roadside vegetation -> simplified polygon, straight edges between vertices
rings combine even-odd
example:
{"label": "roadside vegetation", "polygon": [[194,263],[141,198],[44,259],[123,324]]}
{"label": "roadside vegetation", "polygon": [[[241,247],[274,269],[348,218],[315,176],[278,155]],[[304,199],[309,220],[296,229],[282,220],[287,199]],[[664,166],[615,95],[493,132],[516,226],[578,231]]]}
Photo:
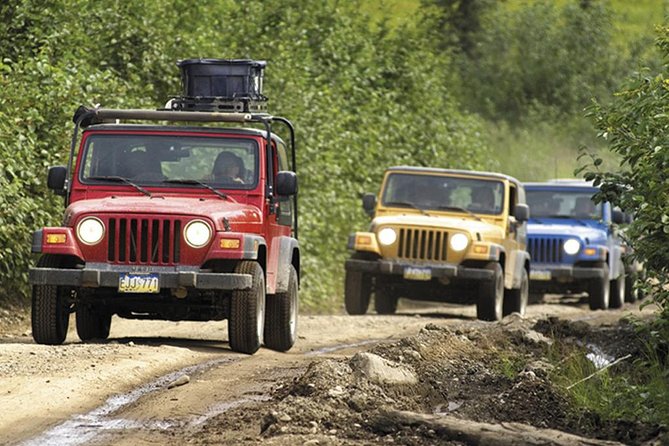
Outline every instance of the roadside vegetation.
{"label": "roadside vegetation", "polygon": [[[266,88],[271,112],[290,118],[296,123],[303,259],[302,304],[307,311],[331,311],[342,307],[343,268],[348,233],[368,224],[359,202],[362,192],[375,192],[386,166],[403,164],[502,171],[524,181],[573,176],[579,147],[588,146],[583,173],[602,185],[602,196],[636,215],[627,233],[649,273],[646,292],[659,310],[656,322],[638,327],[645,346],[626,366],[604,371],[572,389],[573,401],[607,418],[629,417],[666,425],[669,399],[669,250],[669,141],[669,65],[669,27],[658,29],[656,50],[652,48],[653,16],[660,20],[658,2],[588,0],[539,1],[389,0],[386,7],[372,7],[366,2],[245,1],[221,0],[202,2],[159,0],[109,3],[80,0],[9,0],[0,4],[0,302],[27,302],[31,233],[40,226],[60,224],[63,201],[46,190],[46,167],[66,163],[74,110],[80,105],[158,108],[181,90],[176,60],[195,57],[267,59]],[[579,356],[561,352],[560,358],[569,358],[553,379],[571,384],[593,373],[592,365]],[[512,379],[523,365],[512,356],[501,359],[500,374]]]}

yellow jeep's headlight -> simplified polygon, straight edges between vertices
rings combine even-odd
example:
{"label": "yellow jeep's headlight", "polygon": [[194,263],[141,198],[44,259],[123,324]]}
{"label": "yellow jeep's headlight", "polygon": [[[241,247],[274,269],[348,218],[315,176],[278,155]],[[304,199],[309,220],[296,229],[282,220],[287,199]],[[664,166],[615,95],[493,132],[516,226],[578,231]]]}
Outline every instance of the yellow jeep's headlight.
{"label": "yellow jeep's headlight", "polygon": [[564,242],[563,248],[566,254],[570,255],[574,255],[579,252],[581,246],[579,241],[576,239],[570,239]]}
{"label": "yellow jeep's headlight", "polygon": [[380,244],[387,246],[393,244],[397,238],[397,234],[395,230],[391,228],[385,228],[380,230],[377,236]]}
{"label": "yellow jeep's headlight", "polygon": [[464,250],[467,246],[469,241],[467,235],[460,233],[458,233],[451,236],[450,241],[450,247],[455,251],[460,251]]}
{"label": "yellow jeep's headlight", "polygon": [[212,230],[208,224],[201,220],[194,220],[189,222],[184,229],[184,237],[189,246],[196,248],[200,248],[208,244],[212,235]]}
{"label": "yellow jeep's headlight", "polygon": [[89,245],[95,245],[101,241],[105,232],[105,226],[100,219],[93,217],[88,217],[81,220],[77,226],[76,233],[77,231],[77,236],[82,243]]}

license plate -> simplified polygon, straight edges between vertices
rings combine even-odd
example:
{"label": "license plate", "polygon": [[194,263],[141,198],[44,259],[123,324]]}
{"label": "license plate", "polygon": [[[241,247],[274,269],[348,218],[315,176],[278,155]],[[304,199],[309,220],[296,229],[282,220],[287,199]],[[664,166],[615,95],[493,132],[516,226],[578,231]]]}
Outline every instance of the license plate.
{"label": "license plate", "polygon": [[118,291],[121,293],[158,293],[160,289],[159,286],[159,274],[141,274],[125,273],[120,275],[119,280]]}
{"label": "license plate", "polygon": [[549,271],[544,271],[538,270],[540,271],[531,271],[530,274],[530,279],[532,280],[547,281],[551,280],[551,272]]}
{"label": "license plate", "polygon": [[412,267],[406,267],[403,272],[403,276],[405,279],[412,280],[429,281],[432,277],[430,268]]}

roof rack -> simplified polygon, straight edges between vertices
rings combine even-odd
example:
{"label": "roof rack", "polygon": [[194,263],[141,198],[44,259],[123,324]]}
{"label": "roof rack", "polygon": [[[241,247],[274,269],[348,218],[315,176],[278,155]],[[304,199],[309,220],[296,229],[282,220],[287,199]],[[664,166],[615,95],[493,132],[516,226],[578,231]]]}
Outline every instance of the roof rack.
{"label": "roof rack", "polygon": [[172,99],[169,103],[172,110],[179,110],[201,112],[266,112],[268,98],[263,95],[263,75],[266,62],[257,60],[245,59],[187,59],[176,63],[181,69],[183,89],[183,95]]}

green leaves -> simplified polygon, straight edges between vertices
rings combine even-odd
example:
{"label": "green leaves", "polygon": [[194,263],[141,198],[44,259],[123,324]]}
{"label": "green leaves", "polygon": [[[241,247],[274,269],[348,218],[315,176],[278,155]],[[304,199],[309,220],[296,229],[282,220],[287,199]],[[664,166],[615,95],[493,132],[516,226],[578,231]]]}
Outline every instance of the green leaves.
{"label": "green leaves", "polygon": [[60,224],[63,202],[45,189],[46,166],[66,163],[71,127],[71,115],[79,104],[100,104],[106,107],[161,107],[170,96],[180,94],[180,77],[175,61],[192,57],[252,58],[267,59],[266,86],[270,110],[294,121],[297,133],[302,255],[302,300],[310,309],[339,306],[348,233],[366,228],[368,221],[358,201],[362,192],[377,191],[385,167],[402,164],[465,168],[479,168],[486,156],[479,119],[459,110],[448,73],[455,71],[449,56],[434,50],[434,38],[420,24],[420,17],[406,17],[406,24],[390,32],[382,23],[373,27],[355,2],[247,1],[217,0],[205,3],[180,0],[163,0],[110,3],[79,0],[58,0],[46,6],[39,0],[13,0],[0,7],[0,40],[5,47],[0,73],[0,112],[10,119],[0,119],[0,215],[5,222],[0,231],[0,277],[0,288],[8,295],[25,294],[31,232],[46,224]]}
{"label": "green leaves", "polygon": [[[669,293],[666,288],[669,278],[669,252],[665,249],[669,242],[669,163],[667,123],[669,112],[669,99],[668,82],[669,66],[665,65],[660,73],[650,76],[646,71],[628,79],[623,90],[616,94],[614,102],[607,106],[597,105],[593,109],[593,115],[600,134],[605,135],[610,150],[620,156],[620,171],[602,171],[596,157],[579,171],[585,171],[585,178],[601,183],[599,198],[608,200],[634,215],[635,219],[627,230],[627,236],[633,241],[634,253],[644,264],[651,279],[647,285],[655,303],[659,305],[661,317],[669,321]],[[669,29],[664,27],[659,30],[658,46],[666,58],[669,54],[669,48],[666,44],[669,38]]]}

